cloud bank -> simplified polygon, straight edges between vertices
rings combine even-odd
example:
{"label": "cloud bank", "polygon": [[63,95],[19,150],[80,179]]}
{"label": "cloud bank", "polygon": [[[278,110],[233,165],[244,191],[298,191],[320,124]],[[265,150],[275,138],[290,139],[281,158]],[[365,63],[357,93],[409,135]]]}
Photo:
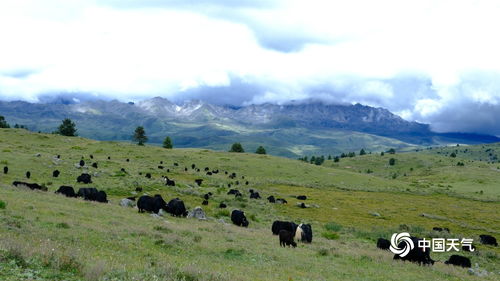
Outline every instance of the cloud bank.
{"label": "cloud bank", "polygon": [[292,100],[319,99],[333,103],[360,103],[387,108],[407,119],[428,123],[437,131],[455,131],[500,134],[500,45],[496,30],[500,23],[500,1],[401,1],[394,0],[312,1],[239,1],[221,0],[184,1],[136,0],[68,1],[6,0],[0,3],[0,100],[44,101],[47,96],[72,93],[98,98],[114,98],[125,101],[161,96],[178,101],[197,98],[216,103],[239,105],[268,102],[283,103]]}

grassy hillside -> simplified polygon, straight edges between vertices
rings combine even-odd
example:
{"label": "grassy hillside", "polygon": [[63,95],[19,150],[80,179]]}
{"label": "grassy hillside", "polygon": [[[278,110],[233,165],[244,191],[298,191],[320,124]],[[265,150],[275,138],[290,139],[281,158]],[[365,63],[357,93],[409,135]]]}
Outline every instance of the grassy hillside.
{"label": "grassy hillside", "polygon": [[[489,154],[500,150],[500,143],[487,145],[435,148],[414,152],[390,154],[374,154],[341,159],[340,162],[326,161],[325,166],[372,176],[382,179],[407,183],[411,187],[426,193],[441,193],[451,196],[471,198],[479,200],[487,200],[500,201],[500,163],[488,160]],[[391,158],[395,159],[395,164],[391,166],[389,162]],[[455,153],[455,157],[451,157],[451,153]]]}
{"label": "grassy hillside", "polygon": [[[466,164],[460,174],[468,181],[462,185],[449,174],[442,180],[437,171],[453,172],[449,157],[419,153],[358,157],[321,167],[294,160],[264,155],[227,153],[196,149],[180,149],[168,150],[151,146],[141,147],[124,143],[94,141],[86,139],[31,133],[23,130],[1,129],[0,134],[0,166],[9,166],[9,174],[0,174],[0,200],[6,203],[5,209],[0,208],[0,280],[288,280],[455,280],[476,279],[464,269],[447,266],[442,263],[427,267],[393,261],[391,253],[375,249],[375,242],[378,237],[388,237],[394,232],[405,230],[422,237],[435,237],[441,235],[430,230],[435,226],[451,228],[450,237],[470,237],[478,241],[478,234],[500,236],[499,195],[493,184],[498,177],[491,164],[481,163]],[[137,209],[119,207],[119,200],[134,193],[136,187],[142,187],[145,194],[160,194],[167,200],[178,196],[186,202],[188,210],[201,205],[203,194],[210,191],[215,193],[208,206],[203,206],[209,219],[205,221],[167,216],[159,218],[137,213]],[[61,185],[84,186],[75,182],[82,169],[74,167],[83,156],[87,165],[97,161],[99,169],[88,168],[95,183],[88,185],[107,191],[110,203],[104,204],[63,197],[52,193]],[[270,226],[277,218],[312,224],[314,235],[313,244],[301,244],[295,249],[279,248],[278,237],[271,235]],[[477,244],[478,252],[463,254],[490,273],[484,280],[499,279],[500,248]],[[231,209],[243,209],[250,221],[249,229],[232,226],[229,216]],[[202,168],[206,167],[237,173],[239,179],[229,179],[224,173],[208,176],[190,169],[192,162]],[[259,191],[264,198],[270,195],[287,199],[287,205],[271,204],[264,200],[249,199],[248,188]],[[44,183],[50,192],[33,191],[11,186],[13,180]],[[405,172],[402,162],[412,161],[404,167],[413,167],[414,175],[393,178],[387,170],[395,168]],[[304,209],[297,207],[294,195],[307,195],[310,208]],[[229,182],[245,195],[239,199],[226,195]],[[176,180],[177,187],[163,186],[160,176],[164,174]],[[390,157],[399,157],[395,166],[386,167],[382,164]],[[445,261],[451,253],[433,254],[433,259]],[[484,175],[484,184],[469,177],[477,173]],[[195,187],[195,178],[204,178],[203,187]],[[218,209],[219,201],[228,204],[227,210]],[[51,178],[54,169],[62,171],[58,178]],[[451,189],[438,186],[453,180]],[[139,176],[139,172],[152,174],[152,179]],[[32,175],[30,180],[24,178],[28,169]],[[364,169],[372,169],[373,173],[365,174]],[[165,169],[157,169],[161,160]],[[430,169],[429,175],[419,173]],[[60,153],[61,161],[53,158]],[[474,193],[480,188],[484,193]]]}

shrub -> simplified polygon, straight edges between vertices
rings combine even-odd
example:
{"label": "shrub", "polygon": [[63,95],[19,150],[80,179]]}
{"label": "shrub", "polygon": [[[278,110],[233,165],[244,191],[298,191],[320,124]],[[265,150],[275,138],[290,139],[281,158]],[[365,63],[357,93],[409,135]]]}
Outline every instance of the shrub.
{"label": "shrub", "polygon": [[389,165],[393,166],[394,164],[395,166],[396,160],[395,158],[394,158],[390,158],[389,163]]}
{"label": "shrub", "polygon": [[339,234],[338,234],[334,232],[324,232],[320,235],[323,237],[329,240],[335,240],[340,238]]}
{"label": "shrub", "polygon": [[67,223],[64,222],[56,224],[56,227],[59,228],[65,229],[69,229],[70,227]]}
{"label": "shrub", "polygon": [[321,256],[327,256],[329,253],[328,249],[322,248],[318,250],[318,255]]}
{"label": "shrub", "polygon": [[324,228],[329,231],[332,231],[337,232],[341,230],[342,229],[342,225],[339,224],[334,222],[329,222],[325,224]]}
{"label": "shrub", "polygon": [[0,209],[5,209],[7,204],[3,201],[0,200]]}

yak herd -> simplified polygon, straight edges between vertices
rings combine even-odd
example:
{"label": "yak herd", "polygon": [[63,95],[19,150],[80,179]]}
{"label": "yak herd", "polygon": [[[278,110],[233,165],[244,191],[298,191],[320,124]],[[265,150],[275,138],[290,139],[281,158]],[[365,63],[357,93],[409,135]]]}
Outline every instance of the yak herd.
{"label": "yak herd", "polygon": [[[184,203],[180,198],[174,198],[167,203],[161,195],[157,194],[153,196],[145,195],[140,196],[135,205],[135,196],[122,199],[121,204],[126,201],[129,206],[136,205],[139,213],[147,212],[157,214],[162,211],[177,217],[186,217],[188,212]],[[298,224],[288,221],[274,221],[271,228],[272,234],[279,237],[280,246],[297,247],[297,242],[312,243],[313,234],[311,224]],[[108,203],[106,192],[92,187],[79,188],[77,192],[70,185],[62,185],[54,192],[69,197],[80,197],[85,200]],[[399,259],[425,265],[432,265],[435,261],[430,258],[430,251],[416,246],[404,257],[394,255],[395,260]],[[243,227],[249,227],[249,222],[245,215],[244,211],[235,209],[231,213],[231,220],[233,224]],[[471,267],[471,262],[469,258],[458,255],[453,255],[444,263],[464,267]],[[48,191],[47,187],[38,184],[19,181],[15,181],[11,184],[17,187],[25,187],[35,190]],[[488,245],[498,246],[496,238],[490,235],[480,235],[480,243]],[[87,173],[83,173],[77,177],[76,182],[86,184],[92,183],[92,176]],[[383,238],[379,238],[376,245],[378,249],[389,250],[391,241]],[[270,203],[288,204],[284,198],[276,198],[272,194],[266,199]],[[175,181],[163,175],[162,180],[166,186],[176,186]],[[237,189],[229,189],[227,195],[234,195],[236,199],[244,195]],[[209,176],[220,173],[219,169],[211,169],[205,166],[204,173]],[[259,192],[249,189],[250,199],[261,199]],[[209,192],[204,194],[202,205],[207,205],[213,194]],[[434,227],[432,231],[443,232],[450,232],[448,228]],[[230,179],[237,179],[236,173],[223,172]],[[80,168],[86,166],[83,157],[76,166]],[[60,170],[54,170],[51,175],[56,178],[61,174]],[[419,245],[420,238],[410,237],[415,245]],[[463,251],[472,251],[476,249],[472,244],[470,248],[464,246]],[[204,179],[195,179],[196,186],[201,186]],[[307,195],[294,196],[299,200],[307,200]],[[195,164],[191,164],[191,169],[197,172],[201,171]],[[233,183],[227,183],[228,189],[233,184],[237,185],[241,183],[237,180]],[[4,174],[9,173],[9,167],[5,166],[3,170]],[[95,162],[90,165],[97,170],[99,164]],[[227,208],[226,204],[221,202],[218,208]],[[151,173],[146,173],[145,178],[152,179]],[[164,169],[162,160],[157,169]],[[28,170],[25,175],[28,179],[32,176]],[[398,248],[403,248],[405,242],[401,242]],[[142,188],[138,187],[135,192],[142,192]],[[121,167],[121,172],[126,173],[125,169]],[[178,163],[174,163],[174,167],[180,166]],[[244,185],[249,185],[249,181],[245,181]],[[94,159],[94,155],[90,155],[90,159]],[[54,157],[60,159],[60,154]],[[189,171],[186,166],[183,171]],[[298,206],[305,206],[304,202]],[[170,173],[170,168],[165,170]],[[106,159],[111,160],[110,155]],[[127,163],[131,159],[126,159]],[[242,181],[245,176],[241,176]]]}

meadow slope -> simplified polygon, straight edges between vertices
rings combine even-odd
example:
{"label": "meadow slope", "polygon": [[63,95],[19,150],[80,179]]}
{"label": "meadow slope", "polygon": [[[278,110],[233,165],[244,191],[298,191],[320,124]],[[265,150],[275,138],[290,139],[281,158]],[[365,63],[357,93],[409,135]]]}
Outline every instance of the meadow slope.
{"label": "meadow slope", "polygon": [[[32,133],[24,130],[0,129],[0,166],[9,166],[9,174],[0,174],[0,201],[5,202],[4,209],[0,203],[0,279],[5,280],[459,280],[478,279],[465,269],[447,266],[440,261],[431,267],[393,261],[391,253],[375,249],[375,242],[378,237],[388,238],[394,232],[405,230],[422,237],[435,237],[443,235],[430,230],[435,226],[448,227],[452,232],[445,237],[469,237],[478,241],[480,233],[500,237],[499,190],[495,185],[499,173],[494,165],[479,160],[463,166],[457,173],[448,156],[425,153],[407,153],[388,156],[370,155],[341,160],[338,164],[328,161],[322,166],[311,165],[300,161],[264,155],[227,153],[196,149],[167,149],[116,142],[100,142],[82,138]],[[120,207],[118,201],[134,194],[136,187],[143,187],[143,193],[160,194],[166,199],[181,197],[189,209],[202,205],[202,195],[209,191],[214,194],[208,206],[202,206],[209,218],[205,221],[165,216],[160,218],[138,213],[137,209]],[[280,248],[277,237],[272,235],[269,227],[275,219],[312,223],[314,235],[312,244],[300,244],[296,249]],[[105,204],[64,197],[53,193],[61,184],[84,187],[75,180],[85,170],[93,175],[91,186],[107,191],[109,203]],[[500,248],[476,244],[478,252],[462,254],[490,273],[481,280],[499,280]],[[229,213],[233,209],[243,209],[250,221],[249,229],[231,225]],[[264,199],[249,199],[249,188],[259,191],[263,198],[272,195],[287,199],[288,205],[270,204]],[[15,179],[47,185],[48,192],[34,191],[10,185]],[[221,173],[210,176],[189,168],[193,163],[202,168],[219,169]],[[296,206],[297,201],[293,196],[307,194],[309,208],[303,209]],[[229,183],[243,192],[243,199],[226,195]],[[77,169],[76,164],[83,157],[88,166],[97,161],[99,168]],[[166,187],[161,180],[161,174],[176,180],[176,187]],[[445,261],[452,253],[433,254],[434,260]],[[384,166],[390,156],[397,158],[396,166]],[[229,179],[222,171],[237,173],[237,179]],[[205,179],[201,187],[196,187],[193,181],[198,178]],[[52,178],[52,172],[55,168],[61,171],[59,178]],[[219,202],[224,202],[229,206],[226,210],[218,208]],[[32,175],[30,179],[24,178],[28,169]],[[144,173],[152,173],[152,179],[145,178]],[[61,161],[53,157],[60,154]]]}

